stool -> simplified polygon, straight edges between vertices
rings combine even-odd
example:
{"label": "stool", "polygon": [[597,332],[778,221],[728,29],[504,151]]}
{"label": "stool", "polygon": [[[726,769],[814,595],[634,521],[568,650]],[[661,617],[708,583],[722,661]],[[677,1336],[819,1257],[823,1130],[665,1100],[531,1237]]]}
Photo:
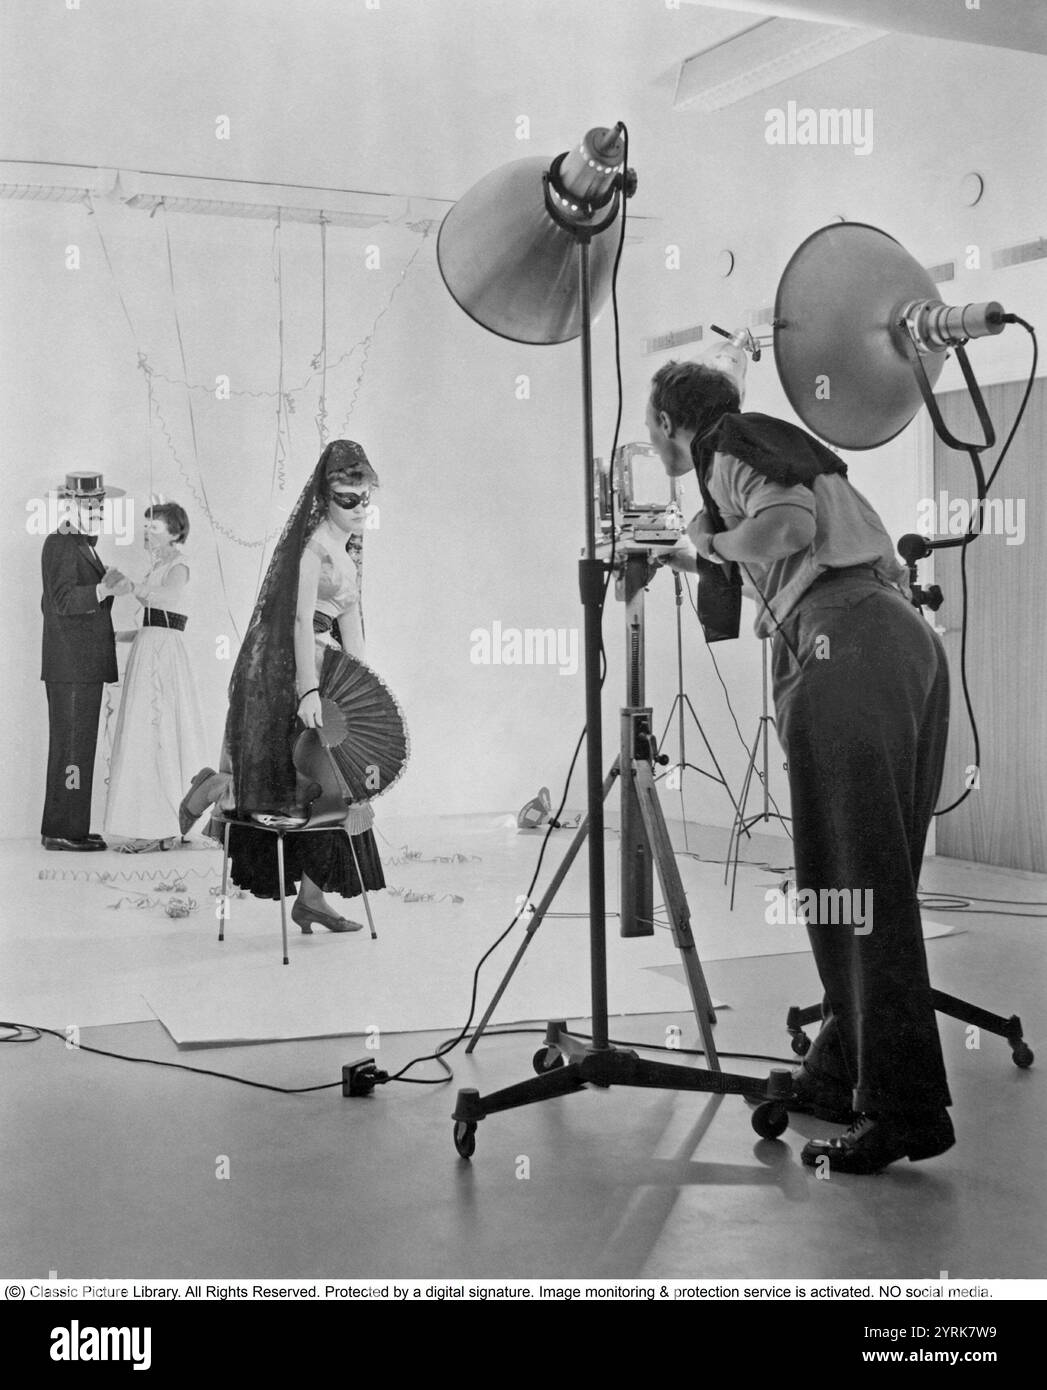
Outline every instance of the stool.
{"label": "stool", "polygon": [[[235,826],[270,833],[276,837],[276,847],[283,955],[282,964],[289,965],[283,841],[286,835],[316,833],[339,828],[321,814],[299,824],[265,824],[251,817],[238,817],[216,811],[212,820],[224,826],[223,839],[223,855],[218,942],[224,942],[224,929],[228,899],[229,836],[231,828]],[[361,889],[366,916],[372,940],[377,938],[366,889],[363,885],[363,877],[351,835],[346,832]]]}

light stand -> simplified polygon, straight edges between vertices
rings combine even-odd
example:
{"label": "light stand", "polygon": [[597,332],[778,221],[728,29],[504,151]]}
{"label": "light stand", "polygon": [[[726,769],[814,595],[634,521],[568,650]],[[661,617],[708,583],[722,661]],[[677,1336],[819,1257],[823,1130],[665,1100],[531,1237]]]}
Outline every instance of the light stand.
{"label": "light stand", "polygon": [[[495,176],[498,204],[494,205],[484,181],[451,210],[441,228],[438,253],[447,288],[466,311],[487,327],[519,341],[558,341],[573,335],[535,337],[535,314],[519,329],[516,321],[528,318],[511,301],[520,280],[527,295],[543,300],[525,251],[522,266],[503,265],[512,283],[498,284],[500,266],[481,264],[482,281],[471,293],[463,288],[480,256],[477,244],[490,239],[493,227],[513,232],[516,212],[534,228],[532,244],[544,265],[550,261],[551,238],[563,264],[566,236],[575,248],[582,377],[585,550],[578,569],[584,620],[590,964],[592,1011],[592,1041],[573,1038],[560,1020],[547,1024],[546,1047],[536,1055],[536,1077],[484,1097],[471,1087],[459,1091],[453,1116],[455,1148],[464,1159],[473,1156],[477,1123],[489,1114],[577,1091],[587,1084],[639,1086],[764,1096],[775,1095],[753,1078],[650,1061],[609,1044],[607,986],[600,660],[605,564],[597,558],[593,442],[591,334],[592,313],[590,243],[616,221],[621,200],[632,192],[629,171],[624,168],[622,129],[590,131],[579,150],[557,159],[541,177],[545,217],[537,221],[526,168],[513,191],[530,206],[509,207],[505,189],[515,176]],[[630,725],[638,761],[654,754],[648,711],[640,711]],[[770,1100],[756,1112],[768,1137],[783,1131],[788,1117],[777,1101]],[[652,837],[657,833],[648,818],[655,787],[638,773],[635,786],[642,818]],[[599,198],[587,202],[583,195],[587,168],[601,175],[592,179]],[[492,296],[502,296],[509,307],[481,314]],[[467,231],[456,240],[455,221]],[[496,248],[506,258],[504,240]]]}
{"label": "light stand", "polygon": [[[770,811],[769,764],[769,730],[776,730],[775,718],[769,713],[768,650],[768,639],[764,637],[761,641],[762,655],[762,711],[752,745],[736,817],[730,836],[725,869],[724,882],[731,876],[731,895],[730,906],[733,911],[742,833],[749,835],[753,825],[762,820],[766,823],[776,817],[784,827],[792,817],[785,816],[776,808]],[[763,806],[762,811],[748,817],[744,814],[757,761],[762,755],[762,764]]]}

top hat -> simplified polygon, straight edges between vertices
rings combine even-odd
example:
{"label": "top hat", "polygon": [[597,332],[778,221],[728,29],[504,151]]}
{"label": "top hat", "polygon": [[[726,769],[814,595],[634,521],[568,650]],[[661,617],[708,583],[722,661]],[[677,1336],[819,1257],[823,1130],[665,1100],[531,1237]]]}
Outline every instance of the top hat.
{"label": "top hat", "polygon": [[125,490],[104,485],[103,475],[97,472],[83,470],[66,473],[65,484],[56,490],[56,494],[60,499],[85,500],[94,500],[110,497],[121,497],[125,495]]}

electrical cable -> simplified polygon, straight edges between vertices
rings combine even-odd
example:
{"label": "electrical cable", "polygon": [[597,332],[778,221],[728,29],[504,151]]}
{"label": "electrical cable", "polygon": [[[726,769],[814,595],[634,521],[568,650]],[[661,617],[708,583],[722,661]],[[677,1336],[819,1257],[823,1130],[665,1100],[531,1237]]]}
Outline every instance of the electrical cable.
{"label": "electrical cable", "polygon": [[[973,449],[968,450],[978,485],[978,505],[968,524],[967,532],[960,546],[961,608],[961,643],[960,664],[961,686],[974,744],[974,768],[979,774],[981,764],[980,737],[968,683],[966,658],[969,620],[968,599],[967,550],[974,538],[981,534],[982,514],[988,499],[988,490],[997,476],[1009,450],[1025,412],[1035,383],[1038,360],[1038,342],[1035,330],[1028,322],[1016,315],[1007,314],[1006,319],[1023,327],[1032,338],[1032,359],[1027,385],[1010,430],[987,480],[983,475],[977,451]],[[977,782],[973,782],[950,804],[933,812],[936,817],[946,815],[959,807],[977,786]]]}
{"label": "electrical cable", "polygon": [[429,1084],[443,1084],[453,1078],[453,1072],[443,1060],[444,1055],[454,1050],[469,1034],[476,1007],[480,971],[488,959],[507,937],[530,906],[532,894],[539,876],[551,833],[565,806],[577,761],[585,739],[584,727],[576,743],[565,781],[563,793],[556,811],[546,828],[540,847],[537,861],[521,907],[507,926],[487,949],[474,967],[471,984],[469,1011],[466,1021],[458,1035],[442,1044],[433,1052],[412,1059],[388,1080],[405,1080],[406,1071],[426,1061],[436,1061],[448,1073],[446,1077]]}
{"label": "electrical cable", "polygon": [[[70,1050],[128,1062],[227,1080],[251,1088],[283,1095],[302,1095],[343,1087],[343,1079],[299,1087],[285,1087],[253,1080],[215,1069],[198,1067],[183,1063],[122,1053],[71,1040],[69,1034],[46,1026],[4,1020],[0,1020],[0,1029],[12,1030],[13,1036],[0,1038],[0,1044],[36,1042],[47,1036],[60,1040]],[[386,1081],[403,1080],[408,1084],[445,1085],[453,1074],[442,1059],[444,1054],[463,1040],[463,1034],[436,1049],[431,1058],[439,1062],[449,1074],[447,1078],[406,1078],[400,1073],[387,1077]],[[703,1049],[678,1048],[670,1045],[611,1038],[611,1044],[650,1051],[669,1052],[687,1056],[706,1056]],[[719,1051],[718,1056],[741,1060],[767,1061],[795,1067],[796,1061],[769,1055]],[[545,1029],[536,1028],[506,1028],[487,1031],[489,1037],[524,1035],[545,1036]],[[591,1040],[591,1035],[571,1030],[574,1036]]]}

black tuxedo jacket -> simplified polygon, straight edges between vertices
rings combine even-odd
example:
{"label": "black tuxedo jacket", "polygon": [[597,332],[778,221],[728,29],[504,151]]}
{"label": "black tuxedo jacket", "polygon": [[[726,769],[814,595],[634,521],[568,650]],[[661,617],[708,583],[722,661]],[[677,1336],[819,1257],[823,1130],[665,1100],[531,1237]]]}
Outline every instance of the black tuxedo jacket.
{"label": "black tuxedo jacket", "polygon": [[99,601],[95,590],[106,570],[86,536],[78,533],[60,531],[46,536],[42,554],[43,594],[41,604],[43,616],[42,680],[54,682],[112,683],[118,680],[114,633],[111,618],[112,596]]}

